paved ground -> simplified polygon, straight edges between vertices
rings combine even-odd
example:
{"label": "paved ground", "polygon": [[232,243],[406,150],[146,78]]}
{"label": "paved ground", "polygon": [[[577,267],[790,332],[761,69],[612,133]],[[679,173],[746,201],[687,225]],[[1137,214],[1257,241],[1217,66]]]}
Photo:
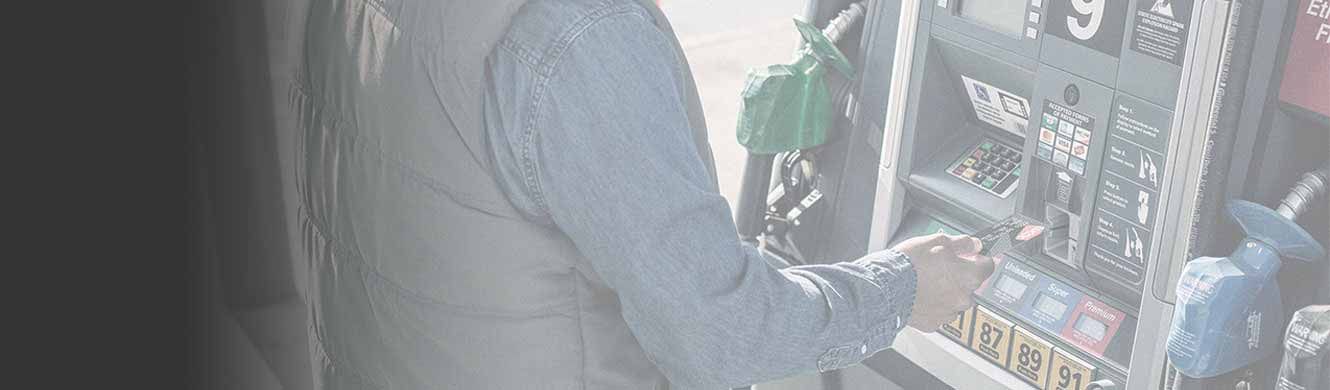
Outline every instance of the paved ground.
{"label": "paved ground", "polygon": [[661,6],[674,28],[684,49],[698,86],[709,130],[710,140],[717,165],[718,177],[721,191],[733,206],[737,199],[746,154],[735,138],[740,93],[748,69],[779,63],[790,62],[799,37],[791,21],[791,17],[803,15],[806,4],[805,0],[663,0]]}

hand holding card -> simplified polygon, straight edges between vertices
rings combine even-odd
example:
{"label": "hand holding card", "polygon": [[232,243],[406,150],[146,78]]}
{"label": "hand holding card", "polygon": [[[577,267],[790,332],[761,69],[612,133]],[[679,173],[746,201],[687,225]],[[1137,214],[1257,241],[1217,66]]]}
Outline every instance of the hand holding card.
{"label": "hand holding card", "polygon": [[916,299],[909,325],[925,332],[931,332],[951,320],[959,313],[974,306],[973,291],[994,272],[992,260],[977,253],[982,248],[979,240],[969,236],[951,236],[939,233],[930,235],[914,237],[897,244],[893,248],[909,257],[917,275]]}
{"label": "hand holding card", "polygon": [[982,241],[982,248],[978,253],[983,256],[994,257],[1011,251],[1032,241],[1043,233],[1045,228],[1035,220],[1019,214],[1015,214],[997,223],[972,235]]}

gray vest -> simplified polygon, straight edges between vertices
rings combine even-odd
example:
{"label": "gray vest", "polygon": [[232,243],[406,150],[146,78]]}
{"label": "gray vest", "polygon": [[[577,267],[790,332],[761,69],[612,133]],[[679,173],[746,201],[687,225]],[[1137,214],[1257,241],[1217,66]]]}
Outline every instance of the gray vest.
{"label": "gray vest", "polygon": [[[640,389],[669,387],[626,327],[616,295],[601,282],[569,240],[556,228],[529,223],[510,205],[495,179],[486,148],[481,105],[484,89],[485,59],[525,0],[469,1],[423,0],[315,0],[309,9],[304,39],[304,57],[290,95],[302,121],[297,156],[301,238],[308,259],[311,350],[316,388],[351,389]],[[686,72],[688,110],[696,143],[715,179],[701,108],[691,74]],[[653,3],[642,1],[668,37],[674,33]]]}

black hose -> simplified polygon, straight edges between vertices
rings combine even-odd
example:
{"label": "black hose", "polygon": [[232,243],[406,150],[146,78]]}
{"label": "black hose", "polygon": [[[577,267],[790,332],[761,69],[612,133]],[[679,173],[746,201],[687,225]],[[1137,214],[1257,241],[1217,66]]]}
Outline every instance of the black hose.
{"label": "black hose", "polygon": [[1194,259],[1213,249],[1222,239],[1216,232],[1221,223],[1230,173],[1231,155],[1239,131],[1238,124],[1241,118],[1243,99],[1250,74],[1250,63],[1263,0],[1241,0],[1232,2],[1230,22],[1226,31],[1224,51],[1221,55],[1219,83],[1208,131],[1209,142],[1205,148],[1201,180],[1197,192],[1197,206],[1194,210],[1194,221],[1190,231],[1191,239],[1186,258]]}
{"label": "black hose", "polygon": [[838,16],[829,21],[827,26],[822,29],[822,33],[827,39],[833,43],[838,43],[845,33],[853,27],[856,23],[862,19],[866,12],[866,0],[861,2],[853,3],[838,13]]}
{"label": "black hose", "polygon": [[1277,207],[1276,212],[1288,219],[1296,221],[1299,216],[1313,206],[1313,201],[1325,194],[1330,183],[1330,161],[1316,171],[1305,173],[1299,181],[1295,183],[1290,191]]}
{"label": "black hose", "polygon": [[[1238,0],[1231,3],[1231,14],[1225,38],[1224,51],[1221,55],[1219,82],[1208,130],[1209,142],[1204,150],[1201,178],[1197,191],[1197,205],[1193,211],[1193,222],[1189,233],[1191,238],[1185,259],[1195,259],[1216,244],[1220,238],[1214,233],[1219,226],[1230,167],[1230,156],[1236,140],[1243,98],[1249,74],[1250,63],[1262,2],[1258,0]],[[1175,377],[1173,390],[1210,389],[1220,378],[1191,378],[1176,372],[1169,372]],[[1176,370],[1170,366],[1170,371]]]}
{"label": "black hose", "polygon": [[757,243],[757,237],[763,233],[766,225],[765,220],[767,204],[766,198],[770,189],[770,180],[773,161],[773,155],[749,153],[746,162],[742,179],[735,218],[738,235],[744,242]]}

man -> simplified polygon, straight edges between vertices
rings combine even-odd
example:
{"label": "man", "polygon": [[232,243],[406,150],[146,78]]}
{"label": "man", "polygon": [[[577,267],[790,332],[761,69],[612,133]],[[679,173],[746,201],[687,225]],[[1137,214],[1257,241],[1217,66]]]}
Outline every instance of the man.
{"label": "man", "polygon": [[757,249],[739,242],[726,201],[719,195],[695,87],[679,46],[658,8],[646,0],[490,1],[391,0],[316,0],[307,15],[305,57],[294,94],[304,126],[299,168],[304,247],[310,253],[311,349],[319,388],[573,389],[730,388],[798,374],[843,368],[886,348],[906,324],[930,332],[973,304],[969,294],[993,271],[991,260],[968,258],[979,249],[977,239],[937,235],[918,237],[852,262],[774,269]]}

